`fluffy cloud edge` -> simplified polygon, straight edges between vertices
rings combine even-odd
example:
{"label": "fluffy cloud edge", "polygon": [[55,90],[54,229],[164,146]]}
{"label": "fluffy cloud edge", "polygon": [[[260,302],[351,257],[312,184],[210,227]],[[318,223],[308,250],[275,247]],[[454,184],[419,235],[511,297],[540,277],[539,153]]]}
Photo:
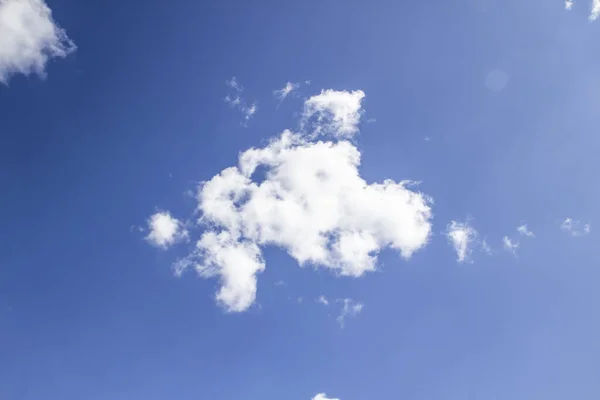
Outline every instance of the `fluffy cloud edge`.
{"label": "fluffy cloud edge", "polygon": [[45,69],[49,60],[55,58],[63,58],[75,51],[77,47],[64,30],[54,21],[51,10],[43,0],[5,0],[0,3],[0,82],[7,84],[11,77],[17,74],[29,75],[33,73],[45,78]]}
{"label": "fluffy cloud edge", "polygon": [[311,97],[304,103],[303,120],[303,127],[306,128],[312,125],[313,135],[330,135],[337,138],[350,138],[357,134],[359,130],[358,126],[363,112],[362,106],[362,102],[365,97],[365,93],[361,90],[347,91],[338,91],[331,89],[322,90],[320,94]]}

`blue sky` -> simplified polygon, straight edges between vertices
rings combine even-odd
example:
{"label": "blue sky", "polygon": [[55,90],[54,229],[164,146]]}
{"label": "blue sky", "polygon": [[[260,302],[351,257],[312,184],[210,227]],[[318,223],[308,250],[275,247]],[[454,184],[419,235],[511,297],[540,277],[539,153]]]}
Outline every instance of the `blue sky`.
{"label": "blue sky", "polygon": [[461,0],[454,2],[410,2],[339,0],[288,2],[195,1],[151,2],[48,0],[0,0],[0,177],[4,217],[0,257],[0,397],[13,400],[228,399],[350,400],[381,399],[597,399],[600,395],[599,256],[595,228],[599,213],[597,105],[600,101],[600,57],[596,51],[600,21],[594,21],[593,1],[578,1],[568,7],[563,1]]}

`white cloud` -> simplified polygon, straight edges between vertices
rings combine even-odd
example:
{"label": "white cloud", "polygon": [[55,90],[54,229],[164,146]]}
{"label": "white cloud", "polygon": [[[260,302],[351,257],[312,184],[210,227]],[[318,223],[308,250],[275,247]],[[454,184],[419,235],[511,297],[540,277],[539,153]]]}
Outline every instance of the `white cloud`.
{"label": "white cloud", "polygon": [[526,224],[524,224],[518,227],[517,226],[517,231],[520,235],[528,237],[535,237],[535,234],[531,231],[528,228]]}
{"label": "white cloud", "polygon": [[317,302],[326,306],[330,305],[329,304],[329,302],[325,296],[321,295],[317,300]]}
{"label": "white cloud", "polygon": [[[591,22],[597,20],[600,15],[600,0],[591,0],[591,6],[590,13],[588,18]],[[564,6],[566,10],[570,10],[574,7],[575,1],[571,0],[565,0]]]}
{"label": "white cloud", "polygon": [[343,306],[340,315],[336,318],[341,327],[343,328],[345,324],[345,317],[354,317],[362,311],[364,304],[347,298],[342,300],[337,300],[343,302]]}
{"label": "white cloud", "polygon": [[471,262],[472,247],[477,242],[478,232],[466,222],[463,223],[455,221],[451,221],[447,226],[446,235],[450,244],[453,246],[457,254],[457,258],[458,262]]}
{"label": "white cloud", "polygon": [[75,45],[68,37],[65,31],[54,22],[51,10],[43,0],[0,0],[0,82],[6,84],[11,76],[18,73],[28,75],[34,73],[44,77],[46,63],[53,58],[63,58],[76,49]]}
{"label": "white cloud", "polygon": [[361,102],[365,96],[364,92],[360,90],[352,91],[337,91],[331,90],[324,90],[318,95],[310,97],[305,103],[303,116],[305,125],[311,121],[315,121],[314,130],[314,134],[327,134],[339,138],[349,138],[353,136],[357,133],[361,115]]}
{"label": "white cloud", "polygon": [[561,229],[566,232],[572,236],[576,237],[585,236],[591,232],[591,226],[589,223],[585,224],[577,220],[573,220],[572,218],[566,218],[561,225]]}
{"label": "white cloud", "polygon": [[182,223],[177,219],[172,217],[169,212],[158,212],[151,216],[148,221],[148,226],[150,233],[146,236],[146,240],[154,246],[165,249],[182,240],[186,239],[188,236],[188,232],[184,228]]}
{"label": "white cloud", "polygon": [[[242,125],[246,126],[248,122],[256,112],[259,109],[255,101],[252,105],[248,105],[245,100],[238,95],[226,95],[225,98],[225,102],[229,104],[233,108],[239,110],[244,118]],[[234,81],[236,87],[240,84],[236,81]],[[229,86],[232,85],[228,82]]]}
{"label": "white cloud", "polygon": [[244,116],[244,119],[247,121],[255,114],[258,108],[255,102],[250,106],[245,106],[241,108],[241,110]]}
{"label": "white cloud", "polygon": [[241,98],[238,96],[233,97],[228,95],[225,97],[225,101],[233,107],[239,106],[242,102]]}
{"label": "white cloud", "polygon": [[316,396],[311,399],[314,400],[339,400],[341,399],[332,398],[328,398],[326,394],[324,393],[319,393],[321,394],[317,394]]}
{"label": "white cloud", "polygon": [[[256,275],[265,268],[259,247],[273,245],[283,248],[301,265],[309,264],[331,269],[340,275],[357,277],[376,269],[378,253],[385,248],[392,248],[406,259],[427,244],[431,229],[431,201],[427,196],[412,190],[410,182],[395,182],[390,180],[369,184],[359,175],[360,151],[349,141],[311,142],[301,134],[285,131],[262,148],[252,148],[240,153],[238,166],[228,168],[200,186],[197,198],[200,221],[208,229],[193,253],[175,266],[177,271],[193,266],[205,275],[208,257],[211,275],[219,275],[228,292],[238,293],[232,297],[219,296],[220,301],[230,311],[244,311],[254,302],[256,287]],[[218,252],[235,250],[238,258],[220,257]],[[260,166],[262,181],[253,181]],[[244,277],[239,281],[231,277],[239,271]],[[219,246],[214,245],[216,238],[222,238]],[[205,235],[210,235],[211,241],[204,240]]]}
{"label": "white cloud", "polygon": [[600,0],[593,0],[592,3],[592,8],[589,16],[589,20],[591,21],[595,21],[600,15]]}
{"label": "white cloud", "polygon": [[243,91],[243,87],[240,84],[235,77],[234,77],[226,81],[227,86],[231,87],[237,93],[232,95],[227,95],[224,100],[232,107],[240,111],[244,119],[242,123],[243,126],[247,126],[248,122],[258,109],[257,103],[255,102],[249,106],[247,103],[239,94]]}
{"label": "white cloud", "polygon": [[489,255],[492,254],[492,250],[488,243],[486,239],[483,239],[480,243],[481,247],[481,251]]}
{"label": "white cloud", "polygon": [[256,244],[246,241],[235,240],[228,232],[217,233],[210,231],[206,231],[198,242],[197,247],[202,255],[202,263],[194,266],[201,276],[206,277],[219,276],[221,280],[221,287],[216,296],[217,302],[225,307],[229,312],[238,312],[248,309],[253,303],[256,296],[257,274],[263,271],[265,267],[260,250]]}
{"label": "white cloud", "polygon": [[511,253],[516,256],[516,252],[519,246],[518,242],[513,240],[506,236],[504,236],[503,239],[503,245],[505,250]]}
{"label": "white cloud", "polygon": [[297,89],[300,85],[296,83],[288,82],[287,82],[285,86],[281,89],[277,90],[274,91],[274,95],[276,99],[280,100],[281,103],[292,91],[293,91]]}

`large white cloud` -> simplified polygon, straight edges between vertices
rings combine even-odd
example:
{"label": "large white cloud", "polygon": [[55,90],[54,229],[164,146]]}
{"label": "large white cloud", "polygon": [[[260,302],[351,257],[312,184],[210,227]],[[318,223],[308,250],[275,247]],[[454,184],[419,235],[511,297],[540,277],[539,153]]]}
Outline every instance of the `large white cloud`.
{"label": "large white cloud", "polygon": [[64,57],[76,49],[75,45],[68,37],[65,31],[54,22],[50,9],[43,0],[0,0],[0,82],[7,83],[10,77],[15,74],[20,73],[27,75],[33,73],[43,76],[46,64],[49,59],[57,57]]}
{"label": "large white cloud", "polygon": [[[427,244],[431,229],[431,211],[429,197],[411,189],[411,183],[388,181],[368,184],[359,174],[360,151],[349,141],[309,141],[310,135],[285,131],[264,147],[249,149],[240,154],[238,166],[228,168],[200,186],[197,198],[201,224],[208,228],[201,238],[192,254],[177,264],[177,271],[192,267],[205,276],[220,276],[222,286],[216,298],[228,311],[243,311],[252,305],[255,299],[257,275],[266,268],[259,248],[271,245],[283,248],[301,265],[308,264],[328,268],[338,274],[357,277],[376,269],[378,252],[388,247],[397,251],[402,257],[407,258]],[[337,132],[331,132],[334,137],[344,136]],[[306,101],[310,105],[316,101],[312,98]]]}

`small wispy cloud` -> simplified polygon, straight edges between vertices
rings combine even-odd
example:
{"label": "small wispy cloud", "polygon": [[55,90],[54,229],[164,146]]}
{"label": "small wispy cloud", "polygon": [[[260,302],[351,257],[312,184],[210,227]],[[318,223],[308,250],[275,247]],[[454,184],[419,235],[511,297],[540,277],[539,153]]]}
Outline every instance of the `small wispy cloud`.
{"label": "small wispy cloud", "polygon": [[236,93],[227,95],[224,100],[232,107],[240,111],[243,117],[242,126],[247,126],[247,124],[254,114],[257,112],[258,108],[257,103],[255,102],[249,105],[239,94],[243,91],[243,87],[235,77],[233,77],[226,81],[227,86],[233,89]]}
{"label": "small wispy cloud", "polygon": [[241,110],[244,116],[244,119],[247,121],[255,114],[258,108],[255,102],[252,105],[248,107],[246,106],[242,107]]}
{"label": "small wispy cloud", "polygon": [[225,98],[225,102],[231,105],[232,106],[237,106],[241,104],[241,98],[238,96],[233,97],[228,95]]}
{"label": "small wispy cloud", "polygon": [[486,239],[484,239],[480,242],[481,250],[481,251],[489,255],[491,255],[492,254],[492,250],[488,243]]}
{"label": "small wispy cloud", "polygon": [[506,236],[504,236],[503,239],[503,245],[505,250],[516,256],[516,252],[519,247],[519,242],[513,240]]}
{"label": "small wispy cloud", "polygon": [[354,301],[354,300],[347,298],[342,300],[341,298],[338,302],[343,302],[343,306],[340,314],[337,318],[337,321],[343,329],[345,325],[345,321],[346,317],[353,317],[360,313],[364,307],[364,303]]}
{"label": "small wispy cloud", "polygon": [[325,296],[321,295],[316,301],[321,304],[327,306],[329,305],[329,302]]}
{"label": "small wispy cloud", "polygon": [[579,237],[587,235],[591,232],[591,224],[587,223],[582,223],[578,220],[574,220],[571,218],[566,218],[561,225],[561,229],[566,232],[570,235],[575,237]]}
{"label": "small wispy cloud", "polygon": [[239,82],[236,77],[232,77],[231,79],[227,80],[226,81],[226,85],[238,92],[242,92],[244,89],[242,85]]}
{"label": "small wispy cloud", "polygon": [[567,10],[571,10],[574,4],[574,1],[570,0],[566,0],[565,3],[565,9]]}
{"label": "small wispy cloud", "polygon": [[517,231],[520,235],[528,237],[535,237],[535,234],[531,231],[528,228],[526,224],[524,224],[517,227]]}
{"label": "small wispy cloud", "polygon": [[297,83],[287,82],[285,86],[282,89],[276,90],[273,93],[275,98],[279,100],[281,102],[280,103],[293,91],[297,89],[300,85]]}
{"label": "small wispy cloud", "polygon": [[457,255],[457,261],[461,263],[464,262],[471,262],[471,256],[473,245],[477,242],[478,232],[466,222],[451,221],[448,225],[445,233],[449,242],[453,247]]}

